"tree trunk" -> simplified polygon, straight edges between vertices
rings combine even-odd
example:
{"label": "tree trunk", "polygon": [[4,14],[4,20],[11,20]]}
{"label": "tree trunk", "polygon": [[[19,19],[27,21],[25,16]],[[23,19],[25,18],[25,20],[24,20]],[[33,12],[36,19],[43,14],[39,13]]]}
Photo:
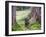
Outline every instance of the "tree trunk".
{"label": "tree trunk", "polygon": [[16,21],[16,6],[13,6],[12,9],[12,17],[13,23],[12,21],[13,25]]}

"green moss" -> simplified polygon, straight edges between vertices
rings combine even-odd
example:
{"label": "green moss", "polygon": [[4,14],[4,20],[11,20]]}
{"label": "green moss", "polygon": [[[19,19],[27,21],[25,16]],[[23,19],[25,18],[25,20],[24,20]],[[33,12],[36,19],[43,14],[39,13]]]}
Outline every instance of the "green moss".
{"label": "green moss", "polygon": [[41,26],[39,22],[36,22],[32,24],[27,27],[31,30],[37,30],[41,29]]}
{"label": "green moss", "polygon": [[13,24],[12,31],[24,31],[25,29],[25,25],[23,24],[17,24],[17,22],[14,26]]}

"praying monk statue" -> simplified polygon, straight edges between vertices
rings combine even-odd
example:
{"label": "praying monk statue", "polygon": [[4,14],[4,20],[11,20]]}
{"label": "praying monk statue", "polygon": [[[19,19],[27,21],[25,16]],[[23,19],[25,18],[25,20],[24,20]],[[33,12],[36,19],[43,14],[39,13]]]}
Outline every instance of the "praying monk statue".
{"label": "praying monk statue", "polygon": [[25,26],[31,25],[33,23],[37,21],[39,21],[40,24],[41,22],[41,7],[32,7],[32,10],[31,11],[25,19]]}

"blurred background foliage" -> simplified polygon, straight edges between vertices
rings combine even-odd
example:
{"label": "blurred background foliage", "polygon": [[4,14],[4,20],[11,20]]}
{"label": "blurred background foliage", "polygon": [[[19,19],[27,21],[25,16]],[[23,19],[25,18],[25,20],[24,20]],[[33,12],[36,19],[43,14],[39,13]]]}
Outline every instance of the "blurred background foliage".
{"label": "blurred background foliage", "polygon": [[19,11],[29,9],[31,7],[25,6],[27,7],[23,6],[16,6],[16,10]]}

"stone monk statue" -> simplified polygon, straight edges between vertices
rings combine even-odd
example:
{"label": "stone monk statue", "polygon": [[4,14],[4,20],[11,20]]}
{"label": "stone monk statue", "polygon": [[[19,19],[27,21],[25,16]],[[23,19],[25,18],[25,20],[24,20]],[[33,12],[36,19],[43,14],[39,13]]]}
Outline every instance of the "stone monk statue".
{"label": "stone monk statue", "polygon": [[32,10],[31,11],[25,19],[25,26],[31,25],[33,23],[37,21],[39,21],[40,24],[41,22],[41,7],[32,7]]}

